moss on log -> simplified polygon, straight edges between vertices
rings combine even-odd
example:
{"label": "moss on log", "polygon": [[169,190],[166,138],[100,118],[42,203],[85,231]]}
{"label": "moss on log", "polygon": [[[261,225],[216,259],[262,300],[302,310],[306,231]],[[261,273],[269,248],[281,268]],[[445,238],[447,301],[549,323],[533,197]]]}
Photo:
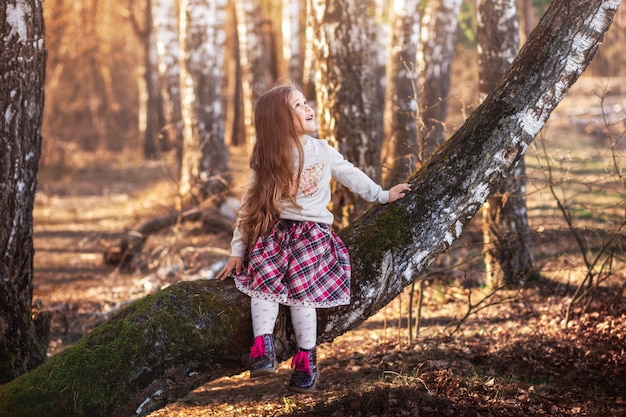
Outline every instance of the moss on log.
{"label": "moss on log", "polygon": [[[90,416],[135,415],[137,401],[132,401],[134,397],[148,398],[169,378],[188,378],[193,385],[203,382],[189,376],[202,369],[202,378],[209,380],[218,376],[239,373],[245,368],[240,358],[246,355],[250,340],[251,328],[247,300],[233,287],[220,282],[196,281],[171,286],[161,292],[136,301],[106,323],[100,326],[72,347],[50,359],[34,371],[0,387],[0,416],[13,417],[44,416],[49,417]],[[135,409],[125,410],[128,404],[133,404]]]}

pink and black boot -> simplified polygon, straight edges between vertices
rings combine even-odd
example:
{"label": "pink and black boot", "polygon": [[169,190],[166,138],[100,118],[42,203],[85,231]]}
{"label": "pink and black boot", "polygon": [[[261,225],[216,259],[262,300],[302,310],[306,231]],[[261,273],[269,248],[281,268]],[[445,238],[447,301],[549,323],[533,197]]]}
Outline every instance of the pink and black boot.
{"label": "pink and black boot", "polygon": [[294,357],[291,366],[293,370],[291,378],[288,387],[289,391],[300,393],[308,393],[314,391],[319,378],[319,369],[317,365],[316,352],[316,348],[315,347],[311,349],[306,349],[298,348],[298,351]]}
{"label": "pink and black boot", "polygon": [[250,378],[255,378],[275,373],[278,367],[274,346],[273,335],[271,334],[264,334],[255,338],[254,343],[250,350]]}

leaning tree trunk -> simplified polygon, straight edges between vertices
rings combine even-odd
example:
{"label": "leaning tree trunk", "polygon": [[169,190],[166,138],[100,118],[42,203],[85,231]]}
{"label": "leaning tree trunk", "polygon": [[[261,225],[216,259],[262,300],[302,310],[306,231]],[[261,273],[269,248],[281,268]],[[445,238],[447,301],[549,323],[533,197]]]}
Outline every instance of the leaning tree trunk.
{"label": "leaning tree trunk", "polygon": [[[327,342],[357,326],[398,295],[407,284],[451,244],[520,157],[568,90],[591,60],[611,22],[619,1],[585,0],[555,0],[500,84],[470,116],[466,122],[411,179],[412,193],[395,203],[374,208],[340,234],[351,252],[353,266],[352,301],[350,305],[319,311],[318,342]],[[242,372],[246,368],[240,358],[246,355],[252,338],[248,298],[237,292],[231,282],[197,281],[176,284],[159,293],[137,301],[71,347],[28,374],[0,387],[0,416],[88,416],[92,417],[142,415],[179,397],[209,380]],[[282,361],[295,352],[296,344],[287,327],[287,310],[282,310],[277,323],[277,354]]]}
{"label": "leaning tree trunk", "polygon": [[[487,287],[494,289],[507,285],[519,284],[535,276],[525,194],[525,165],[523,155],[496,192],[488,198],[482,209],[483,249],[483,258],[485,263]],[[492,90],[513,61],[518,51],[519,37],[519,27],[515,0],[480,0],[478,5],[479,87],[481,99],[487,96]]]}
{"label": "leaning tree trunk", "polygon": [[32,217],[37,179],[38,166],[41,150],[41,132],[44,96],[45,53],[44,38],[43,2],[39,0],[7,0],[0,4],[0,211],[0,383],[7,382],[41,364],[46,358],[48,323],[45,317],[32,317],[37,314],[31,308],[33,288],[33,221]]}

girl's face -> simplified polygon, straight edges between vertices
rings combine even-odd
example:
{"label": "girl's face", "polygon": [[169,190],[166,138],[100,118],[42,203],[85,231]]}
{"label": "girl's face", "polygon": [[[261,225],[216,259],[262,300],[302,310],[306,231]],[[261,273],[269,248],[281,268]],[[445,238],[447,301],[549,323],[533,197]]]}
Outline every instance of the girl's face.
{"label": "girl's face", "polygon": [[303,94],[299,90],[294,90],[289,97],[290,104],[295,111],[294,120],[298,135],[313,134],[317,129],[314,111],[308,104]]}

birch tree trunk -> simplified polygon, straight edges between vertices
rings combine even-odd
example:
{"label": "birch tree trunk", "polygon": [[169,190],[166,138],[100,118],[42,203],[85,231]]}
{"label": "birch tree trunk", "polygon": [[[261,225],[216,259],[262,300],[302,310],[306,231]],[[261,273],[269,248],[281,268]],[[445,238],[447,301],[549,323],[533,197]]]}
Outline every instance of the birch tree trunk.
{"label": "birch tree trunk", "polygon": [[158,133],[163,125],[163,117],[161,109],[161,98],[158,83],[157,60],[157,53],[153,28],[152,9],[151,1],[147,1],[145,9],[141,11],[142,15],[141,23],[137,20],[137,16],[131,12],[131,22],[136,34],[139,39],[143,49],[143,67],[141,68],[142,76],[139,82],[139,109],[138,113],[139,125],[139,132],[143,137],[143,143],[144,157],[148,159],[156,159],[158,152],[157,142]]}
{"label": "birch tree trunk", "polygon": [[[544,125],[551,113],[590,62],[613,19],[619,0],[555,0],[497,87],[468,118],[466,122],[411,179],[412,191],[404,198],[394,203],[375,207],[340,234],[352,255],[352,304],[318,311],[318,343],[327,342],[357,326],[389,302],[457,238],[490,194],[494,191]],[[235,290],[232,281],[197,281],[180,283],[131,304],[106,323],[95,329],[77,344],[49,360],[34,371],[0,387],[0,416],[49,417],[145,415],[210,380],[244,371],[246,367],[241,358],[247,356],[252,337],[248,298]],[[276,329],[276,351],[280,360],[285,360],[296,351],[296,343],[288,326],[287,311],[281,310]]]}
{"label": "birch tree trunk", "polygon": [[261,33],[261,27],[264,23],[264,17],[258,0],[235,0],[237,27],[237,32],[239,43],[239,53],[241,65],[243,109],[246,141],[250,150],[255,137],[253,112],[254,104],[259,96],[271,87],[276,80],[276,73],[271,72],[272,64],[270,49]]}
{"label": "birch tree trunk", "polygon": [[180,65],[179,58],[180,50],[178,42],[178,22],[177,18],[179,11],[175,0],[150,0],[152,14],[154,38],[157,57],[158,86],[162,102],[163,124],[159,137],[159,149],[167,150],[178,146],[180,158],[180,146],[182,142],[182,127],[180,81]]}
{"label": "birch tree trunk", "polygon": [[[382,177],[380,172],[384,106],[381,80],[378,74],[377,41],[372,20],[368,13],[375,6],[373,0],[327,0],[309,2],[313,29],[311,33],[314,53],[316,100],[318,111],[318,136],[327,140],[341,152],[345,158],[357,166],[378,183]],[[344,227],[358,214],[362,213],[367,204],[344,187],[339,185],[333,190],[332,209],[339,227]]]}
{"label": "birch tree trunk", "polygon": [[227,189],[231,179],[228,162],[228,154],[224,138],[224,108],[222,100],[222,94],[224,58],[224,50],[226,38],[224,27],[226,20],[227,0],[192,0],[192,19],[191,34],[194,40],[193,52],[190,56],[189,65],[194,79],[196,99],[195,104],[198,127],[198,137],[202,155],[200,163],[202,199],[204,199]]}
{"label": "birch tree trunk", "polygon": [[282,15],[281,17],[284,22],[289,22],[282,25],[282,58],[286,64],[287,74],[296,84],[302,86],[303,72],[303,56],[305,36],[301,36],[306,29],[306,5],[305,0],[283,0]]}
{"label": "birch tree trunk", "polygon": [[459,12],[461,0],[427,0],[427,5],[422,19],[420,45],[418,53],[418,62],[421,79],[420,88],[420,114],[421,122],[419,144],[419,150],[420,162],[429,157],[437,147],[443,143],[444,124],[447,117],[448,104],[447,103],[450,87],[451,66]]}
{"label": "birch tree trunk", "polygon": [[227,81],[225,88],[226,107],[225,126],[225,140],[228,145],[239,147],[246,145],[246,130],[243,109],[242,67],[241,62],[241,57],[239,49],[238,24],[237,19],[236,6],[234,1],[229,1],[227,6],[226,43],[226,55],[225,53]]}
{"label": "birch tree trunk", "polygon": [[[486,283],[490,288],[495,289],[503,285],[521,283],[535,275],[525,196],[525,165],[522,156],[495,194],[489,197],[482,209],[483,255],[486,271]],[[518,51],[519,37],[519,27],[515,0],[478,0],[478,45],[479,67],[479,90],[482,100],[492,90],[513,61]]]}
{"label": "birch tree trunk", "polygon": [[180,48],[181,52],[180,67],[181,93],[182,101],[181,110],[183,126],[183,137],[179,193],[184,205],[189,202],[198,202],[227,188],[230,178],[228,170],[228,154],[224,142],[222,94],[222,81],[225,34],[223,26],[226,20],[226,0],[182,0],[180,8]]}
{"label": "birch tree trunk", "polygon": [[391,2],[390,20],[391,32],[389,45],[387,49],[389,52],[386,72],[387,78],[385,106],[385,140],[383,144],[383,184],[386,188],[403,181],[416,169],[418,158],[418,141],[417,122],[419,115],[419,107],[418,74],[416,62],[420,28],[419,0],[400,0]]}
{"label": "birch tree trunk", "polygon": [[0,3],[0,115],[0,208],[0,385],[36,367],[46,359],[46,351],[48,343],[49,317],[41,316],[31,307],[33,290],[33,210],[37,180],[38,164],[41,151],[41,128],[43,115],[45,62],[43,0],[7,0]]}

